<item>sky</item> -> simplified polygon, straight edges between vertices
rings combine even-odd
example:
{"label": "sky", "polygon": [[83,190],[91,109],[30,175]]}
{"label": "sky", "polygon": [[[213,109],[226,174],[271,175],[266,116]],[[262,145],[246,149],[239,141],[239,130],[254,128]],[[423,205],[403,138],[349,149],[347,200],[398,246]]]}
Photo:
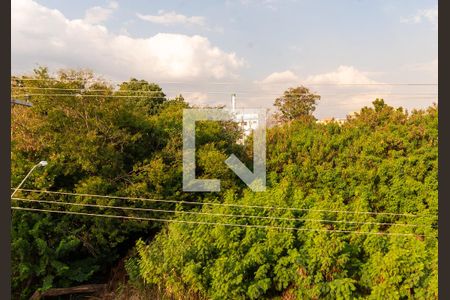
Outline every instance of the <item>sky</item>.
{"label": "sky", "polygon": [[368,105],[376,98],[384,98],[388,104],[409,109],[426,107],[437,102],[438,38],[437,0],[301,0],[147,1],[141,0],[125,1],[13,0],[12,5],[11,72],[15,75],[28,74],[38,66],[47,66],[52,73],[62,68],[89,69],[114,84],[133,78],[143,79],[158,83],[169,97],[181,94],[193,105],[230,105],[230,95],[235,92],[238,107],[256,108],[273,106],[274,100],[288,88],[303,85],[322,96],[314,115],[320,119],[331,117],[341,118]]}

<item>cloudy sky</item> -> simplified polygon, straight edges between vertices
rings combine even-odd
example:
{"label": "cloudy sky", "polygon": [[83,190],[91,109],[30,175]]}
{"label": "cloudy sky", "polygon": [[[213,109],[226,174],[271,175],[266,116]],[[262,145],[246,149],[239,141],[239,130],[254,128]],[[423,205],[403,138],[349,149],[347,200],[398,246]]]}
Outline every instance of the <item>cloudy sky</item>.
{"label": "cloudy sky", "polygon": [[333,117],[339,118],[366,105],[378,97],[383,97],[390,105],[421,108],[437,101],[437,66],[438,62],[437,37],[437,0],[340,0],[294,0],[148,1],[141,0],[125,1],[13,0],[12,5],[12,74],[30,73],[37,65],[48,66],[52,72],[62,68],[88,68],[114,83],[134,77],[159,83],[170,97],[181,93],[193,104],[229,104],[230,93],[236,93],[238,107],[271,107],[275,98],[288,87],[304,85],[323,96],[315,114],[318,118]]}

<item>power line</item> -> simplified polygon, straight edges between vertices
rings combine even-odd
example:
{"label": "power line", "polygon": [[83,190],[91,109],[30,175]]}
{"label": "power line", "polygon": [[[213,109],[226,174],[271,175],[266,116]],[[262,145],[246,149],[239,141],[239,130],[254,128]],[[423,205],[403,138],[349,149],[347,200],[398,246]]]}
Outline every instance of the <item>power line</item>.
{"label": "power line", "polygon": [[[164,98],[163,96],[157,97],[150,97],[146,95],[108,95],[86,94],[51,94],[34,93],[30,94],[14,95],[16,97],[21,97],[26,98],[30,96],[35,96],[58,97],[81,97],[81,98],[85,97],[90,98],[88,97],[105,98],[121,98],[125,99],[136,98],[159,99]],[[418,96],[415,94],[411,94],[411,96],[405,95],[401,95],[402,98],[408,99],[412,99],[429,100],[424,98],[429,98],[431,97],[436,100],[438,95],[429,94],[428,96],[424,95],[422,96]],[[377,97],[394,96],[396,95],[390,94],[380,94],[377,96],[373,94],[360,94],[357,93],[348,95],[363,95]],[[252,96],[248,99],[265,99],[269,98],[273,100],[269,94],[259,96]],[[343,94],[332,94],[328,95],[321,95],[325,97],[335,96],[343,96]],[[337,104],[334,106],[340,106],[343,104]],[[186,98],[190,98],[187,95]],[[219,94],[218,92],[214,94]]]}
{"label": "power line", "polygon": [[173,203],[177,204],[198,205],[227,206],[225,207],[253,208],[265,209],[274,210],[286,210],[301,211],[324,212],[337,213],[358,214],[381,215],[399,216],[410,217],[419,217],[422,215],[418,215],[406,213],[395,213],[379,212],[357,211],[333,210],[300,208],[288,207],[265,206],[253,205],[234,204],[228,203],[202,202],[184,201],[173,200],[157,199],[146,198],[132,197],[126,197],[106,195],[96,195],[94,194],[80,193],[62,192],[41,190],[25,189],[17,189],[21,191],[39,193],[53,194],[75,196],[85,197],[100,198],[115,199],[135,201],[152,202]]}
{"label": "power line", "polygon": [[229,217],[244,218],[265,219],[272,220],[295,221],[320,222],[337,223],[351,224],[372,225],[383,225],[398,226],[415,227],[419,227],[419,225],[413,224],[395,223],[373,222],[363,222],[357,221],[337,220],[319,219],[303,218],[292,218],[282,217],[260,216],[255,215],[235,214],[212,213],[208,212],[183,211],[175,210],[171,210],[148,208],[138,208],[132,207],[114,206],[94,204],[78,203],[56,201],[42,200],[22,198],[11,198],[14,200],[25,202],[41,203],[62,205],[66,205],[86,207],[102,208],[111,209],[119,209],[135,211],[143,211],[171,213],[176,213],[197,215],[216,216]]}
{"label": "power line", "polygon": [[299,228],[293,227],[289,227],[266,225],[241,224],[229,223],[206,222],[200,221],[192,221],[172,219],[151,218],[137,217],[126,216],[110,215],[87,213],[75,212],[40,209],[29,208],[19,207],[11,207],[12,210],[18,210],[40,212],[54,213],[75,215],[79,215],[110,218],[134,220],[149,221],[181,223],[201,225],[216,225],[236,227],[255,228],[275,229],[288,230],[299,231],[303,231],[326,232],[359,234],[378,235],[403,236],[418,236],[425,237],[426,235],[417,234],[411,233],[401,233],[379,232],[358,231],[352,230],[323,229]]}
{"label": "power line", "polygon": [[[14,87],[13,85],[12,89],[23,90],[39,90],[70,91],[93,92],[104,92],[127,93],[164,93],[164,91],[171,92],[180,92],[180,90],[159,90],[161,91],[153,90],[131,90],[109,89],[101,89],[79,88],[71,88],[49,87],[42,87],[24,86]],[[259,90],[237,90],[229,91],[223,90],[221,91],[212,91],[209,93],[224,93],[228,94],[249,93],[257,93],[266,92]],[[302,95],[302,93],[291,92],[290,95]],[[183,91],[181,92],[192,93],[199,91]],[[412,93],[400,93],[403,94],[414,94]]]}
{"label": "power line", "polygon": [[[104,80],[97,78],[81,78],[77,79],[73,78],[25,78],[15,77],[10,79],[13,81],[29,81],[52,82],[57,82],[55,83],[62,82],[62,83],[69,82],[92,83],[99,83],[103,84],[108,83],[116,85],[119,85],[123,83],[131,83],[125,80],[121,81],[112,82],[109,80]],[[187,81],[184,82],[180,81],[160,81],[156,82],[156,81],[149,80],[148,83],[153,84],[194,84],[197,82]],[[202,82],[202,84],[217,85],[245,84],[246,83],[230,82],[213,82],[210,81],[206,82]],[[138,84],[141,80],[136,81]]]}
{"label": "power line", "polygon": [[66,88],[46,87],[13,87],[13,89],[26,90],[30,89],[31,90],[47,90],[68,91],[75,91],[96,92],[104,92],[125,93],[161,93],[159,94],[165,93],[161,90],[162,91],[133,90],[124,90],[104,89],[92,89],[86,88],[88,89],[80,88]]}
{"label": "power line", "polygon": [[[23,86],[12,86],[12,90],[40,90],[47,91],[45,90],[60,91],[69,91],[92,92],[105,92],[128,93],[164,93],[164,91],[175,93],[180,92],[180,89],[174,90],[140,90],[125,90],[110,88],[95,89],[87,88],[75,88],[53,87],[45,87]],[[249,93],[266,93],[260,89],[254,90],[237,90],[233,89],[233,91],[221,90],[210,91],[209,93],[224,93],[228,95],[230,94]],[[181,92],[191,93],[200,92],[197,90],[193,91],[185,90]],[[290,94],[293,95],[297,94],[302,95],[302,93],[291,92]],[[409,94],[408,92],[403,94]]]}
{"label": "power line", "polygon": [[[71,97],[89,97],[120,98],[124,99],[131,98],[161,99],[164,96],[160,96],[154,97],[155,96],[135,95],[109,95],[69,94],[24,94],[20,95],[13,95],[16,97],[20,97],[27,98],[30,96],[43,96],[52,97],[50,96],[62,97],[66,96]],[[405,98],[409,100],[432,100],[428,98],[433,96],[433,100],[438,100],[437,98],[435,99],[434,97],[439,95],[428,94],[430,96],[418,96],[412,93],[411,96],[407,96],[407,94],[401,95],[401,98]],[[333,107],[352,106],[356,104],[350,103],[331,103],[321,102],[317,107]],[[374,96],[371,98],[373,101],[373,97],[378,97],[391,96],[395,94],[378,94],[378,96],[371,93],[369,94],[360,94],[356,93],[348,95],[359,95]],[[252,96],[248,99],[268,99],[270,95],[267,94],[262,96]],[[363,106],[370,105],[369,101],[368,103],[361,103],[358,105]],[[335,94],[334,96],[341,96],[344,94]],[[185,98],[189,99],[191,97],[184,95]],[[328,95],[321,95],[324,96],[333,96],[332,94]],[[392,105],[396,105],[395,102],[391,102]],[[245,107],[237,107],[240,109]],[[397,104],[398,106],[403,104]],[[265,108],[270,108],[268,107],[262,107]],[[250,108],[255,108],[254,106]],[[269,99],[273,100],[272,98]]]}
{"label": "power line", "polygon": [[[40,93],[26,93],[28,94],[24,94],[14,95],[17,97],[39,96],[43,96],[72,97],[97,97],[118,98],[135,98],[139,97],[139,98],[143,97],[148,98],[153,98],[146,95],[117,95],[97,94],[68,94],[64,94],[46,93],[48,94]],[[161,95],[160,97],[152,97],[155,98],[161,98],[165,97]]]}
{"label": "power line", "polygon": [[[72,89],[51,89],[41,88],[39,89],[40,93],[26,93],[22,91],[28,89],[38,89],[32,88],[23,88],[21,92],[20,96],[75,96],[121,97],[145,97],[148,95],[160,94],[163,98],[166,92],[180,95],[185,94],[191,94],[198,93],[198,91],[172,91],[168,90],[162,91],[134,91],[112,90],[94,90]],[[367,95],[372,95],[376,94],[378,95],[395,96],[438,96],[438,93],[411,93],[413,92],[405,93],[377,92],[351,92],[345,93],[317,93],[321,96],[334,96]],[[238,94],[247,94],[256,95],[265,94],[262,96],[271,96],[284,97],[283,93],[269,93],[258,91],[205,91],[200,93],[206,94],[225,95],[229,96],[233,93]],[[59,91],[80,91],[80,93],[43,93],[41,92],[46,90]],[[114,94],[87,94],[90,92],[109,92]],[[298,96],[305,95],[300,93],[289,93],[289,95]],[[115,93],[130,93],[130,95],[118,95]],[[87,93],[81,93],[82,92],[89,92]]]}
{"label": "power line", "polygon": [[[312,86],[438,86],[438,83],[409,82],[387,83],[331,83],[312,83],[304,82],[304,84]],[[107,82],[100,79],[90,78],[71,79],[69,78],[65,79],[61,78],[11,78],[11,81],[44,81],[57,82],[82,82],[91,81],[101,83]],[[148,81],[149,83],[162,84],[195,84],[195,82],[169,81]],[[246,84],[246,82],[209,82],[203,82],[200,84],[219,85]],[[266,85],[276,85],[283,84],[285,83],[263,83]],[[120,81],[120,83],[117,82],[116,84],[129,83],[129,81]]]}

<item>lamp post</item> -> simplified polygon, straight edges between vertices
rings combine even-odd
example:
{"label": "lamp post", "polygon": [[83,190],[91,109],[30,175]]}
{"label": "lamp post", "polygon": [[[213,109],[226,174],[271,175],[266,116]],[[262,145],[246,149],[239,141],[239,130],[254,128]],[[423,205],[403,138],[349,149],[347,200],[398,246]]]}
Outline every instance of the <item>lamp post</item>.
{"label": "lamp post", "polygon": [[31,168],[31,169],[25,177],[17,187],[12,194],[11,197],[11,199],[14,195],[20,188],[29,176],[34,170],[36,167],[41,166],[43,167],[47,165],[48,164],[47,161],[40,161],[40,162]]}

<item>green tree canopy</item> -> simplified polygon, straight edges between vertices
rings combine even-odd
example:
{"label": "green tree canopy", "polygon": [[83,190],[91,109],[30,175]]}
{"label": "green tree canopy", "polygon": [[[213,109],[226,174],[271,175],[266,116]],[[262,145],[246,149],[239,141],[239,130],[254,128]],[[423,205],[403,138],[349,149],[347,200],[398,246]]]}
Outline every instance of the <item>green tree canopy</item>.
{"label": "green tree canopy", "polygon": [[290,121],[303,118],[304,119],[310,119],[316,107],[317,103],[320,99],[320,96],[311,92],[309,89],[303,86],[298,86],[300,87],[290,88],[285,91],[283,95],[275,100],[274,105],[279,111],[277,117],[279,121],[284,122]]}
{"label": "green tree canopy", "polygon": [[[272,228],[233,227],[221,225],[171,224],[147,245],[142,241],[137,244],[138,257],[131,260],[145,284],[169,298],[184,299],[198,298],[219,299],[437,299],[437,107],[408,114],[402,109],[396,109],[377,99],[372,107],[366,107],[342,125],[309,123],[298,120],[272,128],[267,134],[268,144],[268,190],[262,193],[244,192],[242,196],[231,192],[225,195],[226,206],[204,206],[198,216],[179,216],[177,220],[197,222],[268,226]],[[336,213],[341,211],[374,213]],[[297,228],[298,230],[287,230],[279,227]]]}
{"label": "green tree canopy", "polygon": [[[48,166],[33,173],[23,187],[49,191],[181,200],[201,201],[205,196],[182,192],[182,110],[190,106],[181,96],[168,100],[158,85],[135,79],[122,83],[117,89],[87,71],[62,70],[55,76],[51,76],[46,68],[39,68],[32,75],[12,78],[12,97],[32,101],[33,107],[13,106],[12,111],[12,184],[15,188],[35,163],[44,159],[49,162]],[[12,284],[15,298],[26,298],[38,288],[64,287],[105,277],[110,267],[118,261],[135,242],[138,237],[149,237],[163,225],[159,222],[151,222],[37,212],[13,211],[12,237],[13,277]],[[220,173],[215,172],[213,167],[225,163],[220,159],[232,153],[239,153],[239,147],[235,145],[239,135],[237,128],[226,124],[214,122],[199,125],[198,140],[198,177],[225,175],[224,186],[231,187],[236,186],[237,179],[231,176],[231,171],[223,166]],[[16,197],[38,200],[109,206],[118,206],[172,210],[176,208],[175,204],[128,201],[121,199],[110,199],[25,192],[17,192]],[[41,203],[13,200],[13,205],[29,208],[133,217],[146,217],[171,218],[173,213],[150,212]]]}

